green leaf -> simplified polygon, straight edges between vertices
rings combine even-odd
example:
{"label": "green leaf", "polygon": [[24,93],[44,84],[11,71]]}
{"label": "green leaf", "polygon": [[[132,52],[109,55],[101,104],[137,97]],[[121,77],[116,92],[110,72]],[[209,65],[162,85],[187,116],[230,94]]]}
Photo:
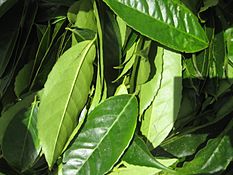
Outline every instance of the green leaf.
{"label": "green leaf", "polygon": [[63,175],[69,175],[71,174],[76,175],[102,175],[108,172],[118,160],[125,150],[129,144],[134,132],[136,127],[137,117],[137,101],[135,97],[131,95],[121,95],[119,96],[111,97],[99,105],[90,113],[84,126],[80,133],[74,141],[68,150],[64,153],[63,162]]}
{"label": "green leaf", "polygon": [[174,173],[174,171],[168,168],[156,160],[151,154],[143,140],[141,139],[137,136],[135,136],[135,137],[131,145],[130,145],[122,159],[124,161],[128,163],[129,164],[139,166],[151,167],[163,170]]}
{"label": "green leaf", "polygon": [[13,6],[17,3],[17,0],[0,0],[0,18]]}
{"label": "green leaf", "polygon": [[[127,167],[115,168],[109,175],[140,175],[155,175],[155,173],[158,173],[162,170],[160,169],[159,169],[151,167],[137,166],[126,163],[128,162],[123,162],[123,164]],[[177,161],[177,159],[158,159],[159,162],[165,166],[169,167]]]}
{"label": "green leaf", "polygon": [[17,113],[9,124],[5,132],[5,134],[3,138],[2,149],[4,158],[5,158],[10,165],[16,168],[22,172],[23,172],[32,166],[34,162],[38,156],[40,152],[40,145],[37,132],[37,120],[38,104],[35,100],[31,106],[32,107],[27,110],[24,109]]}
{"label": "green leaf", "polygon": [[97,29],[95,16],[93,10],[93,0],[86,1],[80,0],[76,2],[70,7],[70,8],[67,14],[68,18],[68,19],[70,22],[70,23],[74,24],[75,27],[86,29],[89,29],[93,31],[96,31]]}
{"label": "green leaf", "polygon": [[[118,81],[120,79],[132,68],[134,63],[137,56],[136,57],[135,52],[137,48],[137,43],[136,43],[127,51],[125,60],[123,64],[124,64],[123,70],[122,70],[120,74],[114,82]],[[121,67],[121,66],[122,65],[118,66]]]}
{"label": "green leaf", "polygon": [[208,46],[208,40],[206,36],[204,31],[198,21],[195,15],[186,7],[178,1],[164,0],[149,1],[141,0],[138,1],[134,0],[125,1],[123,0],[104,0],[111,9],[119,16],[130,26],[142,34],[166,46],[179,51],[190,52],[196,52],[205,48]]}
{"label": "green leaf", "polygon": [[195,153],[198,146],[204,142],[205,142],[207,135],[208,134],[187,134],[183,135],[179,135],[175,136],[168,140],[164,142],[160,145],[163,149],[173,155],[179,158],[191,155]]}
{"label": "green leaf", "polygon": [[145,110],[149,107],[157,93],[160,87],[161,83],[163,67],[163,48],[159,47],[157,49],[157,54],[154,60],[154,65],[156,69],[156,72],[153,78],[148,82],[142,85],[141,84],[139,96],[140,100],[140,115],[142,115],[144,111]]}
{"label": "green leaf", "polygon": [[28,108],[33,101],[35,94],[36,93],[32,93],[25,97],[21,97],[23,98],[18,102],[15,104],[11,106],[3,112],[2,113],[0,119],[0,145],[2,144],[2,140],[5,133],[5,131],[8,125],[15,115],[20,111],[26,108]]}
{"label": "green leaf", "polygon": [[14,86],[15,84],[14,90],[17,97],[21,97],[20,96],[26,89],[27,88],[29,87],[30,78],[33,65],[33,62],[28,62],[30,63],[25,64],[23,68],[19,71],[18,75],[16,77],[15,82]]}
{"label": "green leaf", "polygon": [[201,6],[200,12],[204,12],[205,11],[209,8],[215,6],[219,3],[219,0],[204,0],[203,2],[204,4],[202,8]]}
{"label": "green leaf", "polygon": [[93,74],[93,62],[95,58],[95,50],[94,41],[85,41],[80,43],[66,51],[59,59],[55,65],[50,73],[46,82],[41,100],[38,116],[38,127],[39,137],[41,141],[42,147],[43,152],[48,163],[50,168],[51,168],[56,160],[60,155],[70,135],[75,127],[77,123],[77,116],[81,111],[85,104],[88,96]]}
{"label": "green leaf", "polygon": [[232,142],[232,133],[233,119],[228,125],[227,127],[221,135],[216,138],[212,139],[209,140],[206,146],[198,152],[193,160],[184,164],[183,169],[182,167],[179,171],[181,175],[188,174],[201,174],[210,173],[212,174],[222,170],[225,170],[230,162],[233,160],[233,150],[231,140]]}
{"label": "green leaf", "polygon": [[126,36],[127,26],[125,22],[124,22],[118,15],[116,19],[119,27],[121,38],[121,42],[122,46],[121,44],[122,48],[125,42],[126,38]]}
{"label": "green leaf", "polygon": [[142,121],[141,130],[142,133],[154,147],[157,147],[167,136],[171,130],[173,126],[177,116],[179,110],[181,99],[182,87],[181,74],[182,76],[181,55],[164,49],[163,62],[163,68],[161,84],[160,88],[157,93],[150,107],[146,111],[144,117]]}

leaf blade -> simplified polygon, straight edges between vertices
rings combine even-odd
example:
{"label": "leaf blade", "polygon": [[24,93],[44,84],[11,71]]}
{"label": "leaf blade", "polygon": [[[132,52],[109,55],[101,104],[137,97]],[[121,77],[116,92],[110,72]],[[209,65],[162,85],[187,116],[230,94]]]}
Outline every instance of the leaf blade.
{"label": "leaf blade", "polygon": [[73,47],[63,54],[54,67],[49,76],[44,89],[40,106],[38,119],[38,123],[39,135],[41,142],[43,151],[50,168],[51,168],[54,163],[62,151],[70,134],[71,134],[77,123],[76,116],[80,113],[86,102],[88,96],[93,73],[93,62],[95,58],[95,46],[93,45],[95,40],[90,41],[85,41],[80,43]]}
{"label": "leaf blade", "polygon": [[164,60],[162,78],[160,88],[157,93],[150,107],[146,111],[144,116],[144,120],[142,120],[141,130],[143,135],[150,141],[153,147],[157,147],[167,136],[171,130],[173,126],[175,120],[177,116],[180,105],[182,88],[182,83],[181,78],[182,72],[181,59],[181,55],[167,50],[164,50],[163,62]]}
{"label": "leaf blade", "polygon": [[104,174],[110,170],[114,164],[119,158],[128,145],[133,135],[134,131],[136,127],[137,115],[137,101],[135,97],[131,95],[121,95],[119,96],[111,97],[96,107],[90,114],[87,119],[87,121],[82,130],[69,149],[65,153],[63,159],[63,173],[65,174],[94,175],[100,175]]}
{"label": "leaf blade", "polygon": [[[127,1],[121,0],[103,0],[107,5],[130,26],[144,35],[158,42],[171,48],[179,51],[190,52],[196,52],[205,48],[208,46],[208,40],[204,32],[197,19],[187,7],[177,1],[162,0],[154,1],[148,1],[142,0],[138,1],[134,0]],[[147,27],[149,23],[151,26]]]}

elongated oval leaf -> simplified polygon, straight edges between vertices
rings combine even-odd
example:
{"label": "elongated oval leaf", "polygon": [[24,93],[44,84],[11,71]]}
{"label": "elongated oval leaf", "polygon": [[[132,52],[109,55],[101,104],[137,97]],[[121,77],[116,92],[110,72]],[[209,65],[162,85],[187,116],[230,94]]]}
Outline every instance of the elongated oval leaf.
{"label": "elongated oval leaf", "polygon": [[61,153],[70,135],[75,127],[77,123],[77,116],[81,111],[85,104],[88,96],[93,74],[93,63],[95,56],[95,51],[94,40],[92,41],[85,41],[78,44],[71,48],[61,56],[49,75],[44,89],[40,105],[38,117],[38,127],[39,137],[41,141],[42,147],[43,152],[50,167],[52,166],[58,157]]}
{"label": "elongated oval leaf", "polygon": [[166,0],[104,0],[110,8],[126,22],[130,26],[141,33],[156,41],[157,41],[166,46],[179,51],[190,52],[195,52],[203,49],[208,46],[208,40],[206,36],[204,31],[200,25],[197,18],[192,13],[190,10],[178,1]]}
{"label": "elongated oval leaf", "polygon": [[157,93],[150,107],[146,111],[144,117],[142,121],[141,130],[143,135],[151,142],[154,147],[157,147],[167,136],[171,130],[173,126],[177,116],[179,110],[181,98],[182,87],[181,74],[182,76],[181,55],[164,49],[163,63],[163,67],[162,78],[160,88]]}
{"label": "elongated oval leaf", "polygon": [[135,97],[131,95],[120,95],[108,99],[99,105],[90,113],[84,126],[80,133],[71,146],[65,153],[63,159],[63,171],[64,175],[102,175],[109,171],[121,156],[123,152],[127,147],[133,135],[136,126],[137,118],[137,101]]}
{"label": "elongated oval leaf", "polygon": [[40,152],[40,146],[37,129],[37,119],[38,105],[36,101],[32,103],[32,107],[27,110],[25,109],[22,110],[14,116],[13,120],[11,121],[6,130],[5,134],[3,138],[2,149],[4,158],[6,159],[9,164],[17,169],[22,172],[23,172],[32,166],[33,164]]}

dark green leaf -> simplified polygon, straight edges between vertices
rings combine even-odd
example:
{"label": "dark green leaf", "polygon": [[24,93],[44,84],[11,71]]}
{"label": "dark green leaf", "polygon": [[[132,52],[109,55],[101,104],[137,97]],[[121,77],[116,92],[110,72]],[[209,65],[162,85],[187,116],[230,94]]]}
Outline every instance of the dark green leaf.
{"label": "dark green leaf", "polygon": [[15,82],[15,86],[14,90],[17,97],[21,97],[20,96],[26,89],[27,88],[29,87],[30,78],[33,65],[33,62],[29,62],[27,65],[26,63],[22,69],[21,69],[16,77]]}
{"label": "dark green leaf", "polygon": [[193,160],[184,164],[183,169],[182,167],[179,171],[181,175],[188,174],[186,175],[193,174],[199,174],[212,173],[212,174],[222,170],[225,170],[230,162],[233,160],[232,136],[233,120],[228,124],[228,126],[227,127],[221,135],[216,138],[212,139],[209,140],[206,146],[198,152]]}
{"label": "dark green leaf", "polygon": [[17,0],[0,0],[0,18],[13,6],[17,3]]}
{"label": "dark green leaf", "polygon": [[9,124],[6,130],[3,138],[2,149],[4,158],[7,160],[10,165],[16,168],[22,172],[23,172],[32,166],[34,162],[39,154],[40,150],[40,146],[37,131],[37,119],[38,105],[36,101],[34,101],[32,105],[32,107],[27,110],[24,109],[17,113]]}
{"label": "dark green leaf", "polygon": [[141,1],[131,0],[127,1],[121,0],[104,0],[113,10],[116,14],[120,16],[128,25],[132,27],[136,30],[154,40],[157,41],[166,46],[179,51],[190,52],[196,52],[205,48],[208,46],[208,40],[204,32],[197,19],[190,10],[178,1],[164,0],[151,1],[139,0]]}
{"label": "dark green leaf", "polygon": [[6,129],[8,125],[15,115],[20,111],[26,108],[28,108],[33,101],[35,94],[36,93],[32,93],[25,97],[21,97],[23,98],[17,103],[11,106],[3,112],[2,113],[0,119],[0,146],[2,143],[2,139],[4,135]]}
{"label": "dark green leaf", "polygon": [[136,127],[137,115],[137,101],[135,97],[131,95],[121,95],[119,96],[111,97],[96,107],[90,114],[87,119],[87,121],[78,136],[74,141],[69,149],[65,153],[63,159],[63,175],[69,175],[71,174],[76,175],[102,175],[108,172],[118,160],[128,146],[130,141],[133,136],[134,131]]}
{"label": "dark green leaf", "polygon": [[201,143],[205,142],[207,135],[208,134],[184,134],[186,135],[175,136],[166,141],[160,145],[164,150],[175,156],[179,158],[191,155],[195,153],[198,147]]}
{"label": "dark green leaf", "polygon": [[124,161],[128,163],[128,164],[140,166],[151,167],[175,173],[173,171],[162,164],[155,159],[151,154],[143,140],[141,139],[137,136],[136,135],[132,143],[129,147],[122,159]]}

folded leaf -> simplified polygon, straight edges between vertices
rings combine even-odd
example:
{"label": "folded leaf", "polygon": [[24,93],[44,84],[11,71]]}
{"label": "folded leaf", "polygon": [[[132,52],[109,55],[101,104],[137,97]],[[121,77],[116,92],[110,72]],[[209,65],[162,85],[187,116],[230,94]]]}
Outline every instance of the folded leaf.
{"label": "folded leaf", "polygon": [[161,83],[163,67],[163,48],[159,47],[157,51],[157,53],[156,57],[154,61],[154,64],[156,68],[156,72],[153,78],[148,82],[142,85],[140,89],[140,95],[139,93],[140,101],[140,115],[142,115],[145,109],[146,109],[149,107],[157,93],[160,87]]}
{"label": "folded leaf", "polygon": [[155,0],[151,1],[139,0],[104,0],[109,7],[130,26],[142,34],[166,46],[179,51],[190,52],[196,52],[205,48],[208,46],[208,40],[206,36],[204,31],[198,21],[197,17],[186,7],[178,1],[166,0]]}
{"label": "folded leaf", "polygon": [[137,117],[137,101],[135,97],[131,95],[121,95],[119,96],[111,97],[99,105],[90,113],[84,126],[80,133],[77,137],[73,142],[69,149],[64,153],[63,162],[63,175],[102,175],[108,172],[118,160],[125,150],[129,144],[134,132],[136,127]]}
{"label": "folded leaf", "polygon": [[46,82],[41,100],[38,116],[38,127],[39,137],[41,141],[42,147],[43,152],[48,163],[50,168],[51,168],[54,163],[61,153],[70,135],[75,127],[77,123],[77,116],[81,111],[85,104],[88,96],[93,74],[93,62],[95,58],[95,50],[94,41],[85,41],[78,44],[72,47],[63,54],[55,65],[50,73]]}
{"label": "folded leaf", "polygon": [[136,135],[132,143],[129,147],[122,159],[124,161],[128,163],[129,164],[139,166],[151,167],[163,170],[174,173],[174,171],[168,168],[164,165],[162,164],[154,158],[148,149],[147,146],[142,139],[141,139],[137,136]]}
{"label": "folded leaf", "polygon": [[142,121],[141,130],[142,133],[154,147],[157,147],[167,136],[171,130],[173,126],[179,110],[181,100],[182,84],[181,78],[182,74],[181,55],[164,49],[163,62],[163,69],[161,83],[160,88],[157,93],[151,105],[147,110]]}
{"label": "folded leaf", "polygon": [[[128,163],[123,161],[124,166],[127,166],[125,167],[116,168],[108,175],[154,175],[162,171],[161,169],[153,168],[154,167],[137,166],[129,164]],[[168,167],[175,163],[178,160],[176,159],[158,159],[159,162],[164,165]],[[170,175],[170,173],[168,174]],[[173,172],[172,174],[174,174]]]}

